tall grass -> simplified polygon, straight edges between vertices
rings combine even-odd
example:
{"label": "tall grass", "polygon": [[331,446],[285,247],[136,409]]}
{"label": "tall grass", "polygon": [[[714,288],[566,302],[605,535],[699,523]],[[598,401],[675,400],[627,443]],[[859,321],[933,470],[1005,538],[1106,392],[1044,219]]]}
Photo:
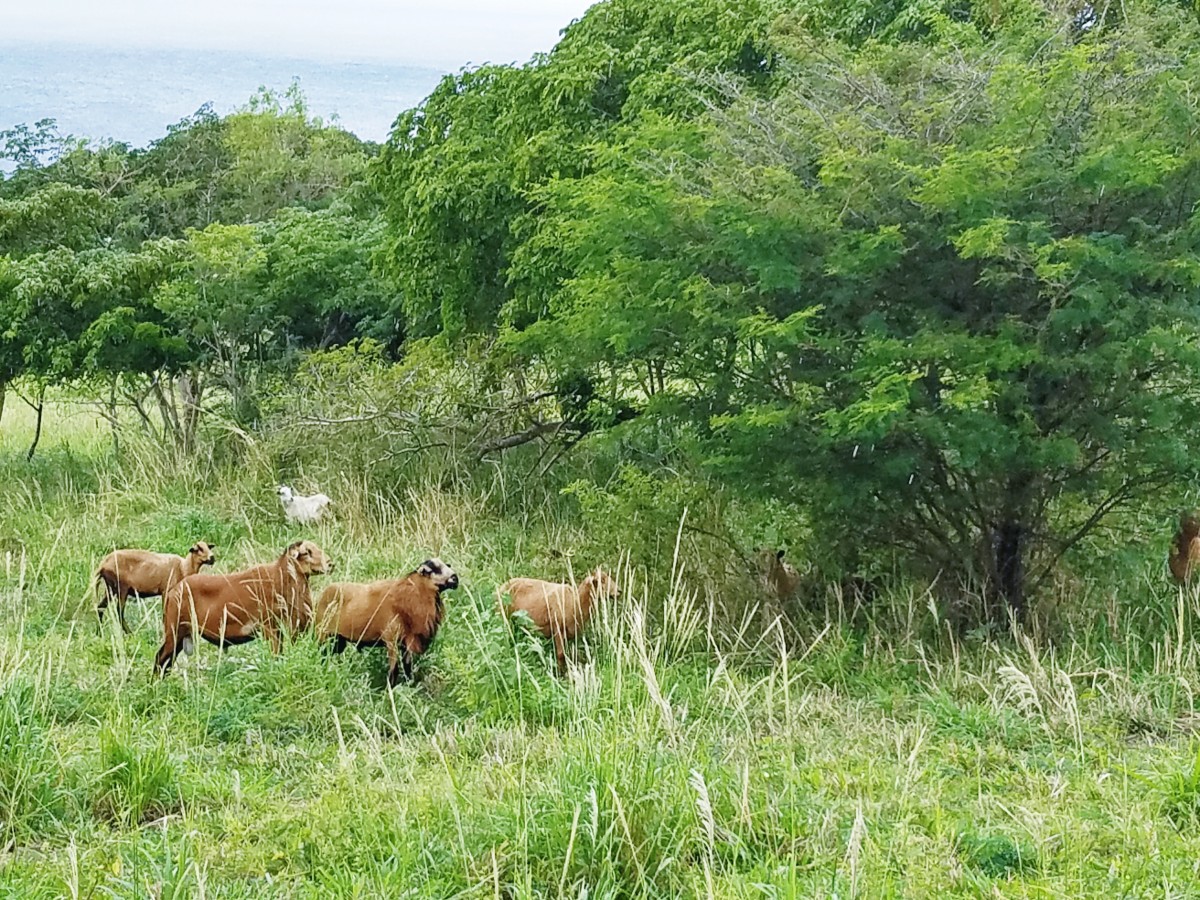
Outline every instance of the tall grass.
{"label": "tall grass", "polygon": [[[597,526],[573,500],[521,482],[512,468],[447,480],[418,461],[389,473],[342,470],[333,454],[281,452],[269,440],[238,436],[240,451],[178,461],[127,440],[120,456],[90,417],[56,406],[41,453],[27,466],[19,452],[28,425],[11,405],[0,428],[0,810],[0,890],[13,896],[434,897],[1185,896],[1194,890],[1200,835],[1197,799],[1197,596],[1168,587],[1155,574],[1157,549],[1116,577],[1122,600],[1091,629],[1050,628],[1015,638],[946,628],[945,612],[918,588],[896,590],[858,614],[840,603],[760,632],[754,595],[713,597],[738,582],[717,580],[677,522],[662,539],[662,568],[648,570],[636,545],[599,546],[597,533],[621,534],[619,521]],[[303,634],[276,657],[258,642],[224,652],[202,645],[162,682],[150,677],[158,623],[156,601],[131,602],[132,636],[96,623],[88,580],[96,559],[118,543],[179,551],[199,537],[219,544],[221,572],[270,557],[299,535],[316,539],[338,563],[338,577],[365,579],[400,574],[435,552],[460,571],[464,587],[448,596],[448,618],[413,684],[387,690],[381,650],[330,657]],[[515,573],[564,578],[603,563],[619,577],[622,599],[601,606],[566,678],[555,678],[553,649],[526,628],[509,628],[494,612],[494,586]],[[308,530],[285,525],[270,489],[281,478],[334,496],[336,516]],[[1077,599],[1109,610],[1111,592]]]}

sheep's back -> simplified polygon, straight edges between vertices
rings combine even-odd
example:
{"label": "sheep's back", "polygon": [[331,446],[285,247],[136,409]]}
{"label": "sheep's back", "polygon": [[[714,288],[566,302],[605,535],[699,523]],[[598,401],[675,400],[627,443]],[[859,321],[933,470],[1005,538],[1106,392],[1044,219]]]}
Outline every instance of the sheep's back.
{"label": "sheep's back", "polygon": [[370,585],[348,582],[333,582],[327,584],[321,594],[317,604],[315,618],[319,635],[331,635],[340,632],[339,624],[343,612],[352,600],[362,595],[364,589]]}
{"label": "sheep's back", "polygon": [[552,623],[559,622],[573,628],[579,615],[578,593],[571,585],[530,578],[513,578],[500,587],[500,592],[509,594],[511,598],[508,608],[510,613],[525,612],[546,636],[550,636]]}
{"label": "sheep's back", "polygon": [[134,549],[113,551],[103,559],[97,569],[97,575],[132,588],[140,593],[165,591],[181,578],[183,559],[174,555]]}
{"label": "sheep's back", "polygon": [[289,605],[299,600],[307,600],[309,595],[306,578],[298,577],[289,578],[276,564],[268,564],[237,572],[226,574],[198,573],[187,577],[181,582],[194,597],[226,603],[237,601],[248,601],[275,604],[281,600]]}

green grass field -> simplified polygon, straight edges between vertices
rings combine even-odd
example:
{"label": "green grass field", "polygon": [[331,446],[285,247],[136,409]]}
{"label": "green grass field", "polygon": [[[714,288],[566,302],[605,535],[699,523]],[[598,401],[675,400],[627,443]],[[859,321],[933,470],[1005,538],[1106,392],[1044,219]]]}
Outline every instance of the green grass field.
{"label": "green grass field", "polygon": [[[600,562],[620,569],[624,596],[602,610],[568,679],[556,679],[552,650],[535,636],[509,633],[494,611],[494,585],[514,574],[565,577],[568,560],[550,549],[583,545],[587,525],[571,517],[569,503],[515,507],[485,487],[441,489],[434,479],[373,489],[368,472],[299,471],[297,488],[320,486],[338,502],[335,518],[307,530],[287,527],[271,489],[278,477],[269,454],[250,448],[234,463],[166,464],[147,449],[126,447],[118,463],[107,430],[81,407],[54,406],[40,453],[27,465],[23,453],[33,423],[21,403],[9,402],[0,433],[0,893],[14,897],[652,897],[1199,896],[1200,886],[1200,667],[1193,634],[1198,602],[1166,583],[1159,536],[1148,536],[1144,566],[1121,574],[1121,588],[1095,600],[1095,627],[1044,639],[953,634],[919,594],[881,599],[888,612],[852,627],[836,620],[806,623],[784,653],[775,635],[755,643],[727,639],[686,567],[653,574],[619,567],[620,559],[569,559],[578,572]],[[328,657],[304,634],[276,658],[261,641],[226,651],[202,644],[161,682],[150,675],[159,638],[158,601],[131,602],[128,638],[110,618],[98,629],[88,582],[97,559],[116,545],[179,551],[200,537],[219,544],[218,572],[273,558],[296,537],[312,537],[337,561],[339,579],[399,575],[436,552],[463,577],[433,649],[418,662],[419,683],[386,690],[382,650]]]}

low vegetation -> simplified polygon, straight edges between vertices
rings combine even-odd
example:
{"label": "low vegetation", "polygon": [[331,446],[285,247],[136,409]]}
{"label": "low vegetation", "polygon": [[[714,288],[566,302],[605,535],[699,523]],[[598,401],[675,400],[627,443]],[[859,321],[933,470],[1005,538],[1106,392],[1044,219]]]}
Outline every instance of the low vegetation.
{"label": "low vegetation", "polygon": [[[713,613],[684,535],[671,575],[624,566],[620,545],[599,546],[574,492],[531,500],[515,469],[460,484],[411,468],[388,488],[312,458],[286,474],[338,497],[337,515],[307,529],[286,524],[273,490],[282,445],[256,444],[249,464],[171,466],[154,452],[114,459],[105,426],[84,405],[64,402],[51,405],[52,438],[31,465],[22,459],[33,416],[11,408],[3,419],[0,572],[0,878],[14,896],[473,896],[742,897],[927,895],[1090,896],[1187,893],[1200,843],[1200,789],[1196,780],[1197,596],[1172,587],[1164,562],[1170,522],[1144,522],[1127,566],[1103,582],[1074,584],[1071,602],[1093,605],[1094,626],[1051,640],[952,629],[925,594],[887,593],[856,619],[837,607],[760,635],[749,588],[740,617]],[[384,649],[330,655],[306,633],[275,657],[263,641],[220,652],[203,645],[163,681],[150,672],[162,631],[159,600],[130,601],[128,637],[111,618],[99,629],[88,582],[96,560],[115,544],[180,548],[201,534],[223,547],[220,572],[268,559],[302,533],[317,540],[337,564],[339,577],[396,578],[436,552],[463,578],[414,685],[387,690]],[[510,632],[495,608],[495,588],[514,574],[579,578],[597,561],[613,565],[622,596],[598,606],[576,665],[560,680],[553,646],[527,625]]]}

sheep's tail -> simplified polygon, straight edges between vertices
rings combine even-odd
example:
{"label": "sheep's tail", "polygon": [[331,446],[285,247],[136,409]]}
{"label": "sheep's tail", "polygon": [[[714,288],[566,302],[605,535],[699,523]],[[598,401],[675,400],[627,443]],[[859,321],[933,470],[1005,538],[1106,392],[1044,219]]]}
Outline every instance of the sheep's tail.
{"label": "sheep's tail", "polygon": [[100,609],[102,602],[107,606],[106,601],[111,596],[108,582],[104,575],[103,567],[99,567],[92,573],[87,592],[80,599],[80,606],[85,608],[89,603],[92,610]]}
{"label": "sheep's tail", "polygon": [[93,573],[90,583],[90,591],[92,599],[99,601],[100,597],[101,584],[107,586],[107,580],[104,576],[104,571],[102,567],[98,567]]}

